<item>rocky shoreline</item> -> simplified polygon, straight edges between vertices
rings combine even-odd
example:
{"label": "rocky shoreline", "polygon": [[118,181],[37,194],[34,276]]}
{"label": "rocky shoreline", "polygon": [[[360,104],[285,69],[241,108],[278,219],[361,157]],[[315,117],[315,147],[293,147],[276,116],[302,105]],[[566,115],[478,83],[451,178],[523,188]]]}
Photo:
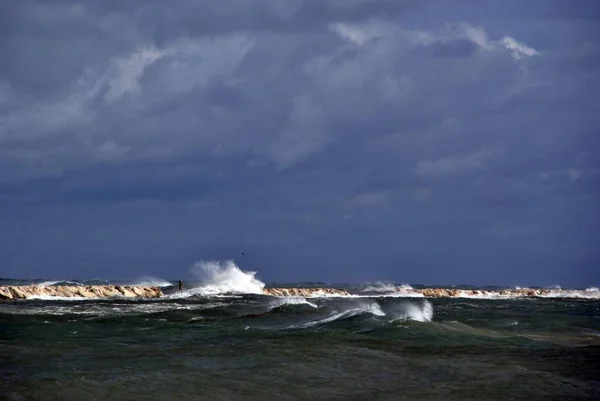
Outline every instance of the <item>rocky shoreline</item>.
{"label": "rocky shoreline", "polygon": [[344,296],[353,295],[347,291],[330,288],[267,288],[263,290],[264,295],[277,296],[301,296],[305,297],[326,296]]}
{"label": "rocky shoreline", "polygon": [[[7,300],[28,299],[44,297],[79,298],[107,298],[111,297],[144,298],[161,298],[164,294],[160,287],[148,286],[113,285],[63,286],[52,286],[26,285],[24,286],[0,286],[0,300]],[[438,288],[431,288],[417,289],[398,287],[394,293],[410,297],[441,298],[458,298],[462,297],[479,298],[514,298],[527,297],[562,296],[569,297],[574,291],[555,289],[538,289],[524,288],[497,290],[473,290]],[[356,295],[345,290],[330,288],[265,288],[262,294],[270,296],[297,296],[308,297],[347,296]],[[389,295],[390,293],[384,294],[372,294],[372,296],[383,295]]]}
{"label": "rocky shoreline", "polygon": [[456,289],[434,288],[425,288],[427,289],[409,290],[405,290],[403,291],[415,292],[427,298],[439,298],[474,297],[535,297],[546,296],[563,292],[562,290],[546,289],[536,289],[526,288],[498,290],[494,291],[482,290],[466,290]]}
{"label": "rocky shoreline", "polygon": [[[558,296],[563,295],[567,297],[574,292],[572,290],[550,289],[541,289],[523,288],[496,290],[476,290],[437,288],[414,289],[412,288],[398,287],[394,292],[378,293],[370,294],[371,296],[384,295],[402,295],[418,297],[433,298],[458,298],[463,297],[478,298],[503,298],[531,297]],[[265,295],[280,296],[338,296],[361,295],[367,295],[366,293],[354,294],[347,291],[329,288],[269,288],[264,290]]]}
{"label": "rocky shoreline", "polygon": [[[88,298],[92,299],[116,297],[141,298],[158,298],[164,295],[160,287],[119,285],[99,285],[77,286],[53,286],[25,285],[23,286],[0,286],[0,300],[33,299],[43,297],[80,298]],[[317,296],[344,296],[351,295],[348,291],[329,288],[267,288],[263,293],[270,296],[302,296],[306,297]],[[174,291],[168,291],[168,293],[174,293]]]}
{"label": "rocky shoreline", "polygon": [[25,286],[4,286],[0,287],[0,300],[29,299],[43,297],[56,297],[75,298],[79,297],[86,298],[95,298],[126,297],[131,298],[135,297],[152,298],[157,298],[164,295],[159,287],[118,285],[102,285],[80,286],[49,286],[27,285]]}

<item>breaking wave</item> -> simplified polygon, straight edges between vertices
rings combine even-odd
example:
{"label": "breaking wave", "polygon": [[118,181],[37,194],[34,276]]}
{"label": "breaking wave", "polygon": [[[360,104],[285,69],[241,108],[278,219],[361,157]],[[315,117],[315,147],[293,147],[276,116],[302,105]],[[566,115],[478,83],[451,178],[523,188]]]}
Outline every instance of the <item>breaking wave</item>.
{"label": "breaking wave", "polygon": [[247,272],[243,271],[231,260],[227,261],[201,261],[194,264],[190,269],[191,274],[200,282],[199,286],[171,295],[170,298],[180,298],[189,297],[194,295],[207,296],[212,296],[222,294],[262,294],[266,284],[254,277],[257,272]]}
{"label": "breaking wave", "polygon": [[347,309],[340,312],[336,311],[328,317],[311,321],[301,324],[291,326],[290,329],[301,329],[315,327],[336,321],[347,319],[358,315],[369,314],[376,316],[385,316],[385,314],[378,303],[374,301],[370,302],[363,301],[358,303],[353,307]]}
{"label": "breaking wave", "polygon": [[386,283],[378,282],[376,283],[370,284],[363,288],[362,292],[382,293],[391,292],[395,292],[396,290],[396,286],[392,283]]}
{"label": "breaking wave", "polygon": [[45,281],[38,284],[36,285],[41,286],[49,286],[68,285],[83,285],[82,283],[74,281],[62,280],[57,280],[55,281]]}
{"label": "breaking wave", "polygon": [[403,283],[399,286],[393,283],[378,282],[374,283],[368,283],[362,290],[362,292],[369,293],[392,293],[399,292],[407,290],[411,290],[413,289],[409,284]]}
{"label": "breaking wave", "polygon": [[387,316],[392,318],[389,322],[403,320],[409,320],[421,322],[430,322],[433,318],[433,306],[429,301],[425,300],[420,303],[404,302],[390,309],[384,311],[380,305],[375,300],[362,300],[352,304],[342,310],[333,310],[329,316],[304,323],[295,325],[288,327],[291,329],[302,329],[315,327],[361,315],[371,315],[377,317],[382,317]]}
{"label": "breaking wave", "polygon": [[433,317],[433,307],[431,303],[424,299],[422,303],[404,302],[397,306],[394,310],[388,313],[394,315],[391,321],[404,320],[410,320],[422,322],[430,322]]}
{"label": "breaking wave", "polygon": [[551,291],[547,294],[538,295],[543,298],[569,298],[592,299],[600,299],[600,291],[595,287],[591,287],[584,290],[561,290]]}
{"label": "breaking wave", "polygon": [[297,296],[288,296],[284,297],[277,298],[271,302],[270,309],[271,310],[278,308],[285,305],[308,305],[314,308],[319,308],[315,303],[309,302],[306,298]]}

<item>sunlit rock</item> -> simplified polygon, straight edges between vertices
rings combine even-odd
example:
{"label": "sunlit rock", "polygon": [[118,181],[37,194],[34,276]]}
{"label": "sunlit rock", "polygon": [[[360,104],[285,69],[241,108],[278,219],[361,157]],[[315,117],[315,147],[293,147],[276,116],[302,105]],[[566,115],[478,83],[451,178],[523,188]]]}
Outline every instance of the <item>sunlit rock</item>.
{"label": "sunlit rock", "polygon": [[304,297],[325,296],[346,296],[351,294],[344,290],[335,289],[331,288],[267,288],[269,289],[264,289],[263,293],[266,295],[277,296],[300,296]]}
{"label": "sunlit rock", "polygon": [[160,287],[122,286],[105,285],[97,286],[45,286],[29,285],[27,286],[6,286],[0,287],[0,300],[27,299],[43,296],[66,297],[101,298],[105,298],[118,296],[123,297],[133,297],[156,298],[163,295]]}

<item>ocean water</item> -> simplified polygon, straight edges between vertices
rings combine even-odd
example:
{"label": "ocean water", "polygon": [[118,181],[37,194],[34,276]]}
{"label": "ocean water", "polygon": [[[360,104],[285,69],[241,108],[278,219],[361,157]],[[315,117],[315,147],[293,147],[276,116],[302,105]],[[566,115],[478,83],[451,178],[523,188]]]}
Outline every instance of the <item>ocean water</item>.
{"label": "ocean water", "polygon": [[[57,300],[53,299],[0,302],[0,400],[435,400],[527,400],[600,399],[600,301],[597,297],[581,298],[457,299],[428,299],[399,296],[390,285],[342,285],[357,296],[320,298],[270,297],[258,294],[264,285],[250,273],[228,266],[205,271],[197,283],[186,283],[186,291],[179,292],[162,279],[166,296],[160,299]],[[311,286],[306,283],[289,283],[285,286]]]}

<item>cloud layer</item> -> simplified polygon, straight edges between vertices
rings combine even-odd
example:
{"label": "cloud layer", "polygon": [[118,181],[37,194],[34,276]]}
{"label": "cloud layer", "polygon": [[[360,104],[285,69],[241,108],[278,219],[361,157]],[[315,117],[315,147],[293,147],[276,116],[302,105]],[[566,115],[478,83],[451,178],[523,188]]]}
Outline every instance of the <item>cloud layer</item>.
{"label": "cloud layer", "polygon": [[430,282],[541,282],[544,274],[553,280],[581,284],[600,279],[596,268],[600,259],[593,240],[599,233],[600,117],[596,111],[600,86],[599,11],[589,2],[511,2],[500,8],[467,2],[458,3],[373,0],[257,2],[237,0],[234,5],[215,1],[168,3],[131,1],[123,4],[24,1],[3,5],[0,36],[0,97],[0,207],[5,211],[0,226],[0,253],[6,256],[7,275],[39,274],[57,269],[79,275],[119,274],[125,266],[147,275],[187,267],[195,258],[237,255],[240,248],[256,250],[246,263],[273,279],[339,280],[388,279]]}

